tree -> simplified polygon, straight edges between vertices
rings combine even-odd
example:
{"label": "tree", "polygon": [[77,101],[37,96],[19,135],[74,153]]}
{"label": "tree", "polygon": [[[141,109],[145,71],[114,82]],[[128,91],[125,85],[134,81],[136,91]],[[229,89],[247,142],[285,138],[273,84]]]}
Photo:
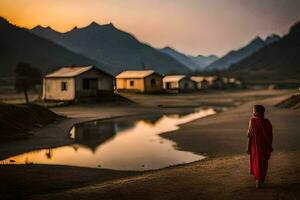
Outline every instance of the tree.
{"label": "tree", "polygon": [[32,89],[35,89],[36,85],[40,84],[41,82],[41,73],[39,69],[32,67],[27,63],[21,62],[17,64],[15,71],[15,89],[19,92],[24,92],[26,103],[29,103],[28,95],[28,91]]}

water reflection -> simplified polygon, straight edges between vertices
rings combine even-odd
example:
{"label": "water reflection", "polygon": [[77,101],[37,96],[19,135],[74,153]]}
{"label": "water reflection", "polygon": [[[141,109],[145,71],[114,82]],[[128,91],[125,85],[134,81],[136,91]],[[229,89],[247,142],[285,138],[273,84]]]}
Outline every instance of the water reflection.
{"label": "water reflection", "polygon": [[156,169],[178,164],[196,161],[205,157],[189,152],[177,150],[175,142],[160,137],[159,134],[179,129],[179,125],[189,122],[196,119],[216,113],[211,109],[206,110],[199,110],[193,113],[182,115],[166,115],[159,117],[149,117],[140,119],[105,121],[94,121],[75,125],[70,132],[70,137],[75,140],[75,144],[49,149],[43,149],[26,153],[3,160],[0,164],[26,164],[31,163],[67,165],[89,167],[97,167],[121,170],[141,170]]}

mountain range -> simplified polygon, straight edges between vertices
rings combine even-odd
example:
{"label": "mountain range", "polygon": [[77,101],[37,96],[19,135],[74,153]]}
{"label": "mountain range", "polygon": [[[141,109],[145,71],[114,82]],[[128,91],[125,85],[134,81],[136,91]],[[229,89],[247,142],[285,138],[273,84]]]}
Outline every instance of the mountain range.
{"label": "mountain range", "polygon": [[300,80],[300,22],[299,22],[292,26],[288,34],[283,37],[279,40],[268,45],[262,48],[255,52],[251,55],[237,63],[231,66],[225,73],[231,76],[242,77],[240,78],[261,80],[270,79],[282,79],[287,80],[289,79]]}
{"label": "mountain range", "polygon": [[259,37],[254,38],[252,41],[245,46],[237,50],[230,51],[229,53],[210,64],[205,68],[205,71],[217,71],[224,70],[228,69],[231,65],[236,63],[240,61],[249,56],[260,49],[274,42],[279,41],[280,37],[274,34],[273,34],[269,36],[264,40]]}
{"label": "mountain range", "polygon": [[218,57],[214,55],[208,56],[204,56],[200,55],[195,57],[193,56],[187,55],[178,51],[173,48],[169,47],[164,47],[166,48],[158,49],[162,52],[169,55],[181,63],[189,68],[193,71],[201,71],[205,67],[214,61],[218,59]]}
{"label": "mountain range", "polygon": [[202,71],[210,64],[214,62],[219,59],[219,57],[215,55],[203,56],[204,55],[199,55],[197,56],[189,56],[198,66],[198,67],[197,71]]}
{"label": "mountain range", "polygon": [[38,26],[30,30],[18,27],[10,23],[5,19],[0,17],[0,77],[12,77],[15,67],[18,62],[26,62],[46,73],[67,65],[96,65],[105,71],[114,75],[124,70],[133,69],[153,69],[162,74],[177,73],[187,74],[196,71],[205,70],[208,72],[220,71],[223,75],[237,77],[245,79],[295,79],[300,80],[300,21],[290,28],[290,32],[281,38],[274,34],[268,37],[264,40],[258,36],[245,46],[237,50],[231,52],[220,58],[213,55],[209,56],[191,56],[180,52],[169,47],[161,49],[156,49],[146,44],[140,42],[132,35],[118,29],[112,24],[100,25],[96,23],[92,23],[88,26],[83,28],[75,28],[65,33],[55,31],[49,27],[44,27]]}
{"label": "mountain range", "polygon": [[40,26],[33,28],[30,32],[64,47],[74,52],[78,53],[104,64],[105,70],[115,75],[124,70],[137,69],[153,69],[162,74],[173,73],[189,73],[190,69],[186,66],[182,64],[172,57],[163,53],[152,47],[139,41],[132,35],[118,29],[112,24],[100,25],[94,22],[83,28],[75,28],[67,32],[63,33],[58,32],[48,27],[45,28]]}
{"label": "mountain range", "polygon": [[0,17],[0,77],[12,77],[14,73],[14,69],[19,62],[25,62],[29,63],[33,66],[38,68],[44,73],[46,73],[56,69],[62,66],[71,65],[75,64],[79,65],[93,64],[99,66],[101,65],[99,63],[91,59],[77,53],[72,52],[65,48],[52,42],[37,36],[31,33],[26,29],[20,28],[11,24],[5,19]]}

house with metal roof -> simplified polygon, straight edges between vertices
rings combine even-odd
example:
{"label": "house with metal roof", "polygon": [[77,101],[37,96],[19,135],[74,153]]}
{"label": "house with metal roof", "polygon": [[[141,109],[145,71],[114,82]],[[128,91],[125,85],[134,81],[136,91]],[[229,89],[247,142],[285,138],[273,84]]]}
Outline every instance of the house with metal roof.
{"label": "house with metal roof", "polygon": [[191,91],[195,89],[195,82],[188,77],[189,76],[183,75],[168,75],[163,78],[163,86],[165,90],[170,91],[183,92],[187,91]]}
{"label": "house with metal roof", "polygon": [[43,79],[43,100],[68,101],[73,101],[82,98],[96,97],[100,93],[113,93],[114,89],[113,86],[114,80],[113,76],[105,72],[94,66],[72,66],[68,67],[63,67],[52,73],[45,75]]}
{"label": "house with metal roof", "polygon": [[203,90],[208,89],[210,85],[208,84],[210,84],[208,80],[207,80],[205,76],[192,76],[191,79],[192,80],[196,83],[196,89]]}
{"label": "house with metal roof", "polygon": [[154,71],[152,70],[127,70],[129,71],[124,71],[117,75],[116,78],[116,89],[119,91],[125,91],[147,93],[151,93],[160,92],[163,90],[162,81],[162,76]]}

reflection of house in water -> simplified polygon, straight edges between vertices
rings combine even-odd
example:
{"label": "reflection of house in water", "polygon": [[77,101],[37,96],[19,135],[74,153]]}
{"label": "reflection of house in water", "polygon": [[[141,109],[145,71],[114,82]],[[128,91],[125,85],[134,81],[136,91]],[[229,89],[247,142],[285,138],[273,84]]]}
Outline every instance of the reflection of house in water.
{"label": "reflection of house in water", "polygon": [[85,146],[89,148],[94,152],[96,150],[98,146],[110,140],[111,139],[119,132],[129,128],[133,126],[133,122],[125,121],[113,122],[93,121],[91,122],[83,123],[75,125],[71,131],[71,137],[74,139],[77,144],[80,144]]}
{"label": "reflection of house in water", "polygon": [[91,150],[95,151],[98,146],[113,137],[116,133],[114,123],[110,122],[102,122],[100,123],[96,121],[92,122],[84,123],[76,125],[75,124],[74,137],[76,143],[81,144],[90,148]]}

